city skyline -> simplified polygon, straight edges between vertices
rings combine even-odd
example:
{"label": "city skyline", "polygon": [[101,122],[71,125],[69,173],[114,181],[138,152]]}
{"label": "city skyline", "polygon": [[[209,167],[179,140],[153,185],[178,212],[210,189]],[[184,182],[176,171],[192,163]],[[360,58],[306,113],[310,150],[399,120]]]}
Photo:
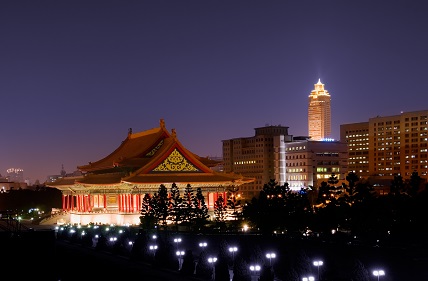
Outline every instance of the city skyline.
{"label": "city skyline", "polygon": [[175,129],[183,145],[200,156],[221,156],[222,140],[253,134],[255,128],[268,124],[288,126],[291,136],[308,135],[307,98],[319,78],[331,95],[332,137],[339,140],[340,124],[363,122],[378,115],[387,116],[426,109],[425,86],[428,41],[424,27],[428,25],[428,3],[421,1],[362,1],[345,3],[341,1],[299,1],[293,4],[282,1],[220,1],[212,2],[190,1],[185,2],[169,1],[158,2],[78,1],[69,2],[45,1],[16,1],[1,4],[0,14],[1,38],[0,92],[2,97],[3,133],[0,139],[0,174],[4,177],[9,167],[24,169],[24,177],[45,182],[47,175],[60,174],[62,164],[69,174],[80,165],[103,158],[126,138],[129,127],[136,132],[156,127],[159,119],[164,118],[168,130]]}

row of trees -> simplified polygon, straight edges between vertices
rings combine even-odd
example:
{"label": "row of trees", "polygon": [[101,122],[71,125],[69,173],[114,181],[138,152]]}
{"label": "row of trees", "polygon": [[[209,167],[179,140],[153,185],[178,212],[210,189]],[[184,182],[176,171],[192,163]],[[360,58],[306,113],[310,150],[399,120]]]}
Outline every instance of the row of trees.
{"label": "row of trees", "polygon": [[387,194],[380,195],[368,181],[360,179],[357,174],[350,172],[346,178],[348,184],[337,185],[338,179],[333,173],[328,181],[321,184],[318,190],[304,189],[298,192],[290,191],[287,183],[280,187],[276,182],[272,181],[265,185],[258,198],[254,198],[251,202],[244,207],[242,215],[245,219],[252,222],[253,226],[268,234],[276,230],[301,233],[316,232],[325,235],[330,233],[334,230],[367,240],[383,240],[406,241],[406,237],[414,242],[422,242],[428,230],[425,222],[428,215],[428,211],[425,206],[428,202],[428,185],[421,189],[423,181],[415,171],[407,181],[397,174],[392,181]]}
{"label": "row of trees", "polygon": [[[379,195],[368,181],[363,180],[355,173],[351,172],[346,177],[347,184],[337,185],[338,181],[334,174],[317,189],[313,188],[302,189],[297,192],[290,189],[287,183],[280,185],[273,180],[265,184],[258,197],[242,205],[237,198],[238,189],[234,187],[227,192],[227,198],[219,196],[214,205],[214,220],[217,225],[229,225],[240,228],[244,222],[249,223],[252,229],[268,234],[276,232],[292,234],[329,233],[333,230],[370,240],[397,237],[397,239],[412,236],[412,241],[423,236],[419,234],[428,231],[428,227],[423,223],[428,214],[424,204],[428,203],[427,186],[421,188],[423,181],[416,172],[406,181],[400,175],[396,175],[392,181],[387,195]],[[146,229],[150,229],[157,225],[161,226],[172,225],[184,225],[201,230],[203,226],[210,222],[205,200],[200,187],[195,192],[191,186],[187,185],[182,196],[176,184],[172,184],[170,191],[162,184],[156,194],[152,195],[146,194],[143,201],[141,213],[141,222]]]}
{"label": "row of trees", "polygon": [[155,226],[167,226],[168,223],[173,223],[175,226],[182,225],[201,227],[207,222],[209,217],[208,210],[201,188],[197,188],[196,193],[190,184],[187,185],[182,196],[178,187],[174,182],[169,191],[165,185],[161,185],[155,194],[145,194],[143,199],[140,219],[143,226],[147,229],[151,229]]}
{"label": "row of trees", "polygon": [[224,225],[226,220],[239,216],[240,206],[240,201],[236,199],[235,195],[239,189],[233,188],[227,192],[229,198],[225,198],[220,193],[214,204],[214,219],[210,221],[210,217],[203,193],[201,188],[194,190],[189,183],[184,190],[182,195],[177,185],[174,182],[169,190],[165,185],[161,185],[156,193],[152,195],[148,193],[144,195],[143,199],[140,219],[143,226],[147,229],[151,229],[155,226],[160,226],[165,227],[168,225],[172,225],[176,227],[181,226],[185,226],[194,229],[201,230],[204,226],[213,221],[220,225]]}

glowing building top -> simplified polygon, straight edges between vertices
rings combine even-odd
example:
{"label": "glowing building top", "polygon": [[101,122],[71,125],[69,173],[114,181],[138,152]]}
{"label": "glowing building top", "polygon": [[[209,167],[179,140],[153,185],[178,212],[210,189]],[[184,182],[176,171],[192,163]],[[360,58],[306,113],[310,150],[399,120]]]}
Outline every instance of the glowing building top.
{"label": "glowing building top", "polygon": [[330,95],[328,91],[324,89],[324,86],[319,79],[318,83],[314,84],[314,88],[311,92],[308,99],[308,133],[312,140],[322,140],[330,137],[331,133],[331,99]]}

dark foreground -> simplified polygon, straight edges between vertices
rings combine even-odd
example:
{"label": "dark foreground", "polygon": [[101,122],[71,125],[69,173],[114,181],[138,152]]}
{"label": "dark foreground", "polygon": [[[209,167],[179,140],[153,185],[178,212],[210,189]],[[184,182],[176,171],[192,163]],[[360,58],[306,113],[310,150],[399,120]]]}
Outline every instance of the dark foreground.
{"label": "dark foreground", "polygon": [[[176,281],[187,280],[197,280],[196,278],[182,276],[179,271],[157,267],[142,261],[135,261],[126,256],[118,255],[58,239],[54,230],[37,230],[18,234],[0,232],[1,267],[3,274],[2,280],[37,280],[52,281],[97,280],[140,280],[155,281],[172,280]],[[347,263],[354,258],[360,259],[371,273],[370,265],[380,265],[387,271],[387,276],[382,277],[382,281],[428,280],[428,254],[426,249],[380,248],[367,248],[355,246],[334,245],[309,241],[298,241],[286,244],[280,238],[268,237],[270,238],[243,236],[224,236],[218,235],[210,238],[218,245],[223,240],[227,240],[227,243],[240,245],[240,252],[244,253],[244,248],[249,249],[257,245],[264,249],[274,249],[280,254],[275,263],[275,270],[279,270],[284,266],[285,262],[281,257],[293,254],[293,248],[305,248],[306,253],[312,256],[323,257],[325,264],[323,280],[351,280],[339,277],[346,276],[346,271],[353,270]],[[187,235],[183,240],[190,241],[195,245],[200,236]],[[376,280],[375,276],[371,275],[366,279],[360,280]]]}

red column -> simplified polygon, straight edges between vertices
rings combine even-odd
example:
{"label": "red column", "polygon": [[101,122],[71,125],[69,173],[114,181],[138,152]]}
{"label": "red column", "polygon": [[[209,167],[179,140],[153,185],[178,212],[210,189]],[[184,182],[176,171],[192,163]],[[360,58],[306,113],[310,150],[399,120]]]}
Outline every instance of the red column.
{"label": "red column", "polygon": [[88,211],[91,212],[92,211],[92,207],[91,200],[92,198],[90,194],[88,194]]}
{"label": "red column", "polygon": [[129,210],[133,213],[135,212],[136,206],[135,207],[136,200],[134,199],[136,199],[135,195],[136,196],[135,194],[131,194],[130,196],[131,202],[131,210]]}
{"label": "red column", "polygon": [[65,196],[66,195],[62,194],[62,210],[65,210]]}
{"label": "red column", "polygon": [[106,202],[107,204],[106,199],[106,194],[103,195],[104,199],[104,207],[106,210]]}

